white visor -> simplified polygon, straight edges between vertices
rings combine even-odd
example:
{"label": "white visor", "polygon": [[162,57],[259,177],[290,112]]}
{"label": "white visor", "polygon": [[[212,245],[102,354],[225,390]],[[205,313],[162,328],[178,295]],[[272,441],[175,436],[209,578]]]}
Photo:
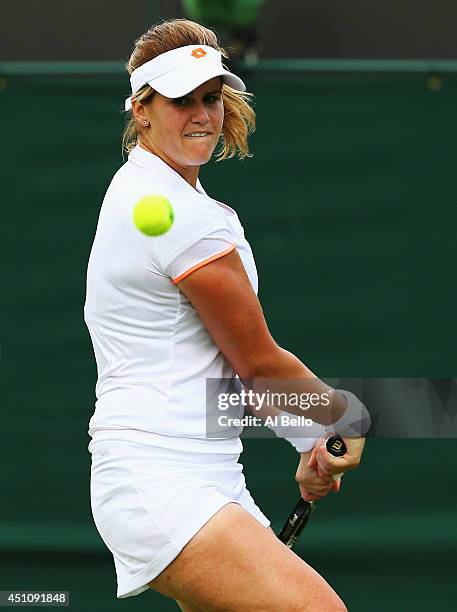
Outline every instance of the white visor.
{"label": "white visor", "polygon": [[241,79],[224,68],[222,64],[222,57],[219,51],[209,46],[188,45],[166,52],[147,62],[132,72],[130,79],[132,90],[132,96],[125,99],[125,111],[130,110],[132,106],[131,101],[134,94],[140,90],[145,84],[149,84],[154,90],[168,98],[178,98],[189,93],[206,81],[218,76],[222,77],[223,83],[238,91],[245,91],[246,87]]}

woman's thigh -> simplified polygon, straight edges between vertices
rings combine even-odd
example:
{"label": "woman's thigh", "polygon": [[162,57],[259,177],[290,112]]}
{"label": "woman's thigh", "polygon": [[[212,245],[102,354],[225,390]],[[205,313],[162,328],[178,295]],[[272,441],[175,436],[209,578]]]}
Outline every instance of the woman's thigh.
{"label": "woman's thigh", "polygon": [[347,608],[323,578],[275,537],[272,531],[263,526],[238,504],[230,503],[219,510],[188,543],[170,565],[149,584],[151,588],[182,603],[184,610],[200,610],[204,612],[249,612],[254,611],[271,612],[343,612]]}

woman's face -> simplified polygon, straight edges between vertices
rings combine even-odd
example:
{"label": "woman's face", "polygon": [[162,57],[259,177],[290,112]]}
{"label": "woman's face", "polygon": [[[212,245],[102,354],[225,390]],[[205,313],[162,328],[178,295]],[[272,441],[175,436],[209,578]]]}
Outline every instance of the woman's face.
{"label": "woman's face", "polygon": [[156,92],[153,97],[151,103],[142,108],[151,126],[141,132],[140,142],[145,145],[183,176],[197,176],[199,166],[209,161],[221,134],[224,116],[224,111],[222,95],[222,80],[220,76],[206,82],[185,96],[175,99],[167,98]]}

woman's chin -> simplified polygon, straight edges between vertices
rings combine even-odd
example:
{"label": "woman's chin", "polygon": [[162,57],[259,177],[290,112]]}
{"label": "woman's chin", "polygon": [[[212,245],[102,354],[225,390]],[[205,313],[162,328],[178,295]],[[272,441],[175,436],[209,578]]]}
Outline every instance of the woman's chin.
{"label": "woman's chin", "polygon": [[215,146],[211,145],[210,147],[208,143],[192,143],[192,147],[187,149],[187,155],[190,165],[201,165],[208,162],[211,159]]}
{"label": "woman's chin", "polygon": [[206,150],[208,151],[203,151],[198,153],[196,152],[192,155],[188,155],[188,165],[192,165],[199,166],[207,163],[210,161],[213,151],[213,150],[210,151]]}

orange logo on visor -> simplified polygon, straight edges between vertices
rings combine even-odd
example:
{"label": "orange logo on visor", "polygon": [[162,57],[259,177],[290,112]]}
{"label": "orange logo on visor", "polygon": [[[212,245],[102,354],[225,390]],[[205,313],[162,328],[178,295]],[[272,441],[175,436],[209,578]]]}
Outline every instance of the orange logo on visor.
{"label": "orange logo on visor", "polygon": [[198,59],[203,57],[207,55],[207,53],[204,49],[200,48],[197,48],[193,50],[191,54],[192,56]]}

